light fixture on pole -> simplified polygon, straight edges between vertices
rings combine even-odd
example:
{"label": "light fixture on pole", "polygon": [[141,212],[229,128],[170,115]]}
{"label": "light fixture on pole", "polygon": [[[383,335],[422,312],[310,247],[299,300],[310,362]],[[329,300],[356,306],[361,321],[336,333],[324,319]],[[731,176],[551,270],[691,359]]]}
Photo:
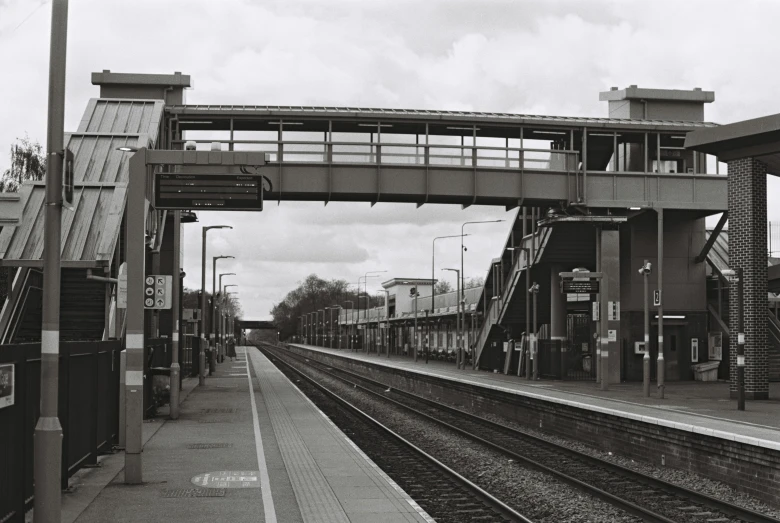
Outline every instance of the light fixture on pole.
{"label": "light fixture on pole", "polygon": [[649,326],[649,307],[648,284],[648,277],[651,272],[652,266],[648,260],[644,260],[643,266],[639,270],[639,274],[643,275],[644,291],[644,344],[643,367],[643,392],[645,397],[650,397],[650,348],[649,339],[650,335]]}
{"label": "light fixture on pole", "polygon": [[[463,359],[462,330],[460,312],[460,303],[458,306],[456,317],[456,323],[457,337],[455,350],[456,354],[455,361],[456,359],[456,368],[461,368],[461,364],[464,360]],[[457,269],[448,268],[444,268],[440,270],[455,272],[457,281],[456,290],[456,296],[459,301],[461,294],[461,271]]]}
{"label": "light fixture on pole", "polygon": [[209,375],[216,371],[216,351],[217,347],[216,330],[217,301],[216,294],[216,262],[220,259],[234,259],[234,257],[230,255],[213,256],[212,277],[212,305],[211,309],[212,317],[212,322],[210,336],[210,345],[211,355],[209,369]]}
{"label": "light fixture on pole", "polygon": [[[435,311],[434,305],[435,293],[435,244],[436,240],[443,239],[470,236],[467,234],[463,234],[459,235],[451,235],[435,237],[432,242],[432,255],[431,290],[431,315],[432,317]],[[429,331],[429,340],[426,344],[425,359],[427,365],[428,364],[430,340],[431,333]]]}
{"label": "light fixture on pole", "polygon": [[[344,308],[340,305],[333,305],[330,307],[331,311],[331,325],[332,323],[332,312],[335,308],[339,310],[339,317],[340,315],[340,311]],[[336,348],[342,348],[340,347],[341,337],[341,330],[342,329],[338,328],[338,347]],[[331,339],[331,350],[333,347],[333,339]],[[337,315],[337,325],[338,323],[338,317]]]}
{"label": "light fixture on pole", "polygon": [[[351,320],[349,328],[349,345],[348,347],[351,351],[352,347],[352,337],[354,329],[354,315],[353,313]],[[345,303],[349,303],[350,305],[350,311],[354,310],[354,301],[350,300],[345,300]],[[345,323],[346,321],[346,315],[345,317]]]}
{"label": "light fixture on pole", "polygon": [[205,385],[205,379],[206,375],[205,367],[206,359],[205,354],[207,341],[206,334],[206,305],[207,301],[206,296],[206,264],[207,242],[207,232],[211,229],[232,229],[232,227],[227,225],[217,225],[213,226],[206,226],[202,227],[202,267],[201,290],[200,319],[199,367],[199,386]]}
{"label": "light fixture on pole", "polygon": [[[43,284],[40,379],[40,416],[35,424],[33,441],[34,455],[33,465],[34,485],[34,522],[61,522],[61,481],[63,446],[63,431],[58,415],[59,387],[60,320],[61,256],[61,223],[63,199],[63,160],[68,153],[64,143],[65,85],[68,5],[67,0],[52,0],[47,126],[47,175],[45,179],[45,206],[43,266]],[[143,349],[142,342],[140,347],[132,347],[133,357]],[[136,456],[140,476],[140,453]],[[24,520],[23,514],[16,514]]]}
{"label": "light fixture on pole", "polygon": [[539,283],[534,282],[532,286],[527,291],[533,295],[533,330],[530,337],[531,343],[531,361],[533,365],[533,372],[532,377],[534,381],[538,379],[539,361],[537,331],[537,296],[539,292]]}

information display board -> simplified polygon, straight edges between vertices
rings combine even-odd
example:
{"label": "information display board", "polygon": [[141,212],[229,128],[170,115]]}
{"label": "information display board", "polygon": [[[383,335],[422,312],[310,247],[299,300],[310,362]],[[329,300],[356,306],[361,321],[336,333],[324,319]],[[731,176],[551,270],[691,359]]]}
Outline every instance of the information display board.
{"label": "information display board", "polygon": [[561,290],[563,293],[580,294],[599,294],[600,282],[597,280],[561,280]]}
{"label": "information display board", "polygon": [[218,210],[224,211],[237,210],[263,211],[263,193],[262,176],[243,174],[199,174],[177,173],[155,173],[155,208],[176,210],[185,209]]}

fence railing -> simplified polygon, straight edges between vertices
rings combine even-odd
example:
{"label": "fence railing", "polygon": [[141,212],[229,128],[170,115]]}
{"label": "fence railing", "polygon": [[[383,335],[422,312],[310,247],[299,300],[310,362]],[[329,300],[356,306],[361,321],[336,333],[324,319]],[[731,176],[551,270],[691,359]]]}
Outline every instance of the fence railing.
{"label": "fence railing", "polygon": [[[119,341],[99,341],[77,342],[60,343],[59,378],[59,419],[63,429],[62,488],[66,488],[70,476],[85,465],[95,465],[99,454],[108,452],[117,441],[118,427],[119,370],[121,345]],[[33,432],[39,416],[41,347],[39,343],[0,346],[0,406],[0,432],[0,522],[23,522],[26,509],[31,506],[33,495]]]}

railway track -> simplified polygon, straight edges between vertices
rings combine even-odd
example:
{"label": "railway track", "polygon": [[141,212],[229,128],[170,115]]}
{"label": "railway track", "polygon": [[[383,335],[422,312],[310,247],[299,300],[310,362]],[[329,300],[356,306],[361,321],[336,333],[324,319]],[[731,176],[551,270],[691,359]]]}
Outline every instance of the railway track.
{"label": "railway track", "polygon": [[780,523],[777,519],[641,473],[480,417],[400,390],[390,389],[388,385],[341,369],[333,368],[290,352],[272,348],[273,355],[291,358],[310,367],[414,414],[434,422],[450,430],[517,460],[525,465],[552,475],[562,481],[647,521],[662,522],[727,522]]}
{"label": "railway track", "polygon": [[273,359],[274,363],[281,363],[280,370],[290,377],[300,378],[297,384],[331,419],[338,419],[337,425],[429,514],[437,521],[458,523],[477,522],[511,522],[532,523],[532,521],[496,498],[342,398],[337,394],[300,371],[277,355]]}

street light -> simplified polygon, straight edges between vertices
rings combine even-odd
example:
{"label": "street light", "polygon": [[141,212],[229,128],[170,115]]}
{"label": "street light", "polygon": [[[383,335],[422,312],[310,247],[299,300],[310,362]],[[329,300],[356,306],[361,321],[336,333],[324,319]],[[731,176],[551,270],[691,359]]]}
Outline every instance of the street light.
{"label": "street light", "polygon": [[[358,322],[360,318],[360,303],[359,299],[360,295],[360,280],[363,279],[366,290],[367,295],[367,279],[369,275],[377,276],[379,274],[388,272],[385,270],[380,270],[378,271],[367,271],[363,277],[359,277],[358,282],[358,297],[357,301],[358,317]],[[370,305],[370,299],[367,298],[366,310],[367,312]],[[368,314],[365,315],[367,315],[366,328],[368,324]]]}
{"label": "street light", "polygon": [[[354,329],[354,322],[353,320],[350,324],[350,330],[349,328],[350,333],[349,340],[349,348],[351,351],[352,345],[352,337]],[[349,303],[350,305],[350,310],[354,310],[354,302],[351,300],[345,300],[345,303]],[[354,320],[354,313],[352,319]],[[345,320],[346,322],[346,318],[345,316]]]}
{"label": "street light", "polygon": [[[435,287],[435,241],[441,239],[461,237],[469,235],[460,234],[462,235],[451,235],[445,236],[435,237],[432,242],[432,273],[431,284],[432,288],[431,295],[431,316],[433,316],[435,309],[434,310]],[[430,329],[429,331],[429,339],[426,345],[426,349],[425,353],[426,365],[428,362],[429,357],[430,335]]]}
{"label": "street light", "polygon": [[539,358],[538,351],[537,328],[537,297],[539,290],[539,284],[535,282],[527,291],[533,295],[533,331],[531,337],[531,359],[533,363],[533,381],[538,379]]}
{"label": "street light", "polygon": [[644,285],[644,344],[643,367],[643,390],[645,398],[650,396],[650,353],[649,338],[650,334],[649,329],[648,277],[651,272],[651,263],[645,259],[643,265],[639,270],[639,274],[643,275]]}
{"label": "street light", "polygon": [[[234,257],[229,255],[213,256],[212,279],[212,329],[210,333],[212,355],[209,373],[213,373],[216,369],[215,362],[216,358],[213,350],[218,349],[216,337],[216,312],[217,308],[216,299],[216,262],[220,259],[234,259]],[[221,284],[221,276],[220,278],[220,286]]]}
{"label": "street light", "polygon": [[222,228],[232,229],[232,226],[222,225],[217,225],[213,226],[206,226],[202,227],[202,268],[201,291],[201,305],[200,309],[201,313],[200,330],[201,337],[199,355],[199,386],[205,386],[205,347],[207,342],[206,335],[206,296],[205,292],[206,270],[207,232],[211,229],[224,229]]}
{"label": "street light", "polygon": [[[465,300],[465,281],[464,258],[464,253],[467,249],[464,245],[462,239],[464,235],[464,230],[466,225],[474,224],[489,223],[493,223],[504,222],[507,220],[500,219],[496,220],[470,221],[463,223],[461,229],[461,269],[460,276],[462,280],[461,283],[461,300]],[[465,309],[463,312],[464,318],[465,316]],[[465,318],[464,319],[464,325],[465,323]]]}
{"label": "street light", "polygon": [[[456,368],[461,368],[461,362],[464,361],[463,355],[462,338],[462,330],[460,312],[460,304],[459,302],[457,311],[456,320],[457,337],[456,346]],[[442,271],[451,271],[456,273],[457,284],[456,289],[456,295],[459,301],[461,294],[461,278],[460,280],[461,271],[457,269],[447,268],[443,268]]]}
{"label": "street light", "polygon": [[[52,7],[47,125],[47,157],[48,171],[45,181],[45,207],[43,269],[43,283],[40,378],[40,416],[35,425],[33,442],[34,446],[34,522],[61,522],[61,479],[63,446],[62,442],[63,432],[58,416],[60,329],[61,243],[63,157],[67,152],[64,141],[65,83],[68,5],[67,0],[53,0]],[[134,358],[144,348],[142,343],[136,347],[126,344]],[[140,466],[140,454],[136,454],[138,462]],[[137,339],[137,334],[133,333],[132,337]]]}
{"label": "street light", "polygon": [[[330,315],[331,332],[333,323],[332,314],[334,309],[338,309],[341,310],[343,306],[339,305],[332,305],[330,308],[331,313],[330,311],[331,317]],[[330,348],[333,349],[333,336],[331,333],[331,344]],[[341,337],[340,332],[340,328],[339,330],[339,347],[337,348],[340,348],[340,339]],[[338,315],[337,317],[337,323],[338,321]]]}

